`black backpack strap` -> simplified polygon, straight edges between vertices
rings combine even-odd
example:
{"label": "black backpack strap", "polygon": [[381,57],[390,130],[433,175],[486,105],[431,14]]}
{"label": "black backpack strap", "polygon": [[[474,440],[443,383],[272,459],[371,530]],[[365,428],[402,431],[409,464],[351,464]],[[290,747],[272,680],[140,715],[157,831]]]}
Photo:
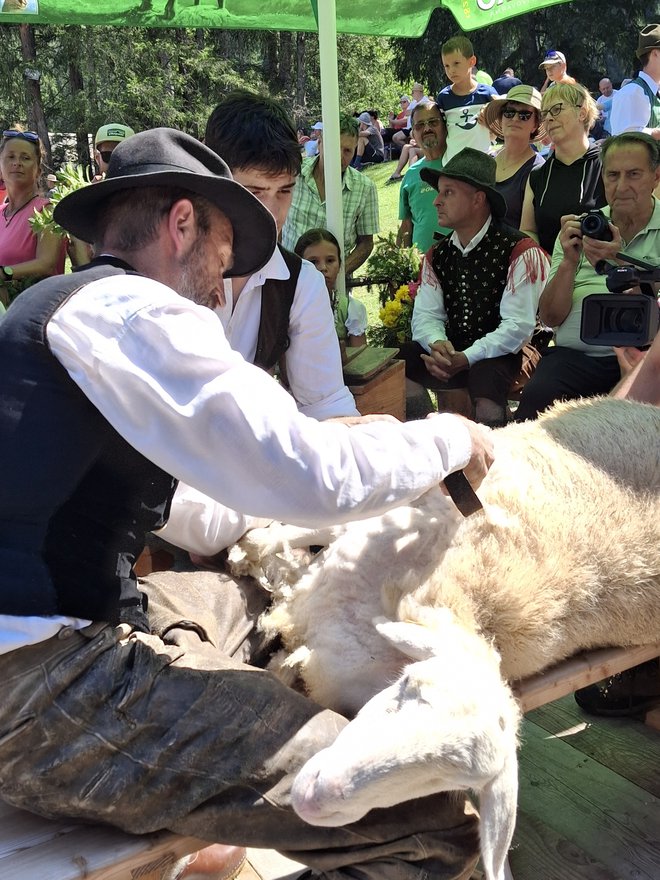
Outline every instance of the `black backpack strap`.
{"label": "black backpack strap", "polygon": [[254,364],[268,371],[274,367],[290,346],[289,329],[290,313],[303,260],[278,244],[278,247],[290,274],[289,279],[269,279],[263,284],[260,322]]}

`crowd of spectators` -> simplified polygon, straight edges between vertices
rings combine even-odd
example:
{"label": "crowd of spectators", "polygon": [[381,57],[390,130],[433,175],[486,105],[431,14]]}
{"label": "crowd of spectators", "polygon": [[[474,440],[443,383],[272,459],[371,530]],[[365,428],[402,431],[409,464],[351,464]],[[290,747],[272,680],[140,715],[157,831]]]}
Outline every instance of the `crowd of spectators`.
{"label": "crowd of spectators", "polygon": [[[510,419],[509,395],[540,322],[555,335],[524,389],[515,419],[533,419],[553,401],[610,392],[620,378],[622,359],[608,346],[588,346],[580,340],[579,319],[584,296],[603,287],[598,268],[627,254],[657,267],[660,259],[660,24],[651,24],[638,35],[639,74],[619,90],[603,75],[597,99],[568,73],[565,54],[551,48],[541,60],[541,88],[518,81],[510,67],[490,85],[466,36],[451,37],[440,49],[448,84],[432,100],[417,82],[381,124],[379,109],[367,108],[339,117],[343,242],[327,230],[324,119],[298,129],[280,102],[241,89],[222,98],[208,119],[203,142],[165,128],[139,133],[121,123],[104,123],[94,137],[95,179],[56,208],[71,238],[33,230],[29,218],[48,204],[40,136],[17,127],[4,131],[0,145],[0,172],[5,189],[0,228],[0,299],[6,311],[0,333],[19,361],[5,357],[4,447],[25,472],[33,447],[13,443],[15,420],[27,441],[38,441],[53,481],[45,487],[49,524],[60,522],[62,543],[85,573],[96,571],[72,527],[83,520],[92,547],[98,535],[89,502],[107,494],[108,578],[117,599],[108,603],[119,622],[147,620],[131,566],[141,531],[158,529],[170,512],[164,536],[186,550],[213,558],[265,514],[328,524],[342,502],[345,516],[379,510],[420,492],[462,465],[477,484],[490,463],[490,441],[475,421],[496,428]],[[412,338],[402,351],[409,385],[433,387],[446,410],[467,415],[403,426],[377,418],[375,428],[359,423],[351,441],[341,425],[317,425],[326,420],[360,421],[354,398],[344,382],[342,352],[366,342],[366,309],[339,283],[366,264],[379,231],[378,191],[366,168],[386,162],[386,145],[402,153],[391,181],[401,183],[398,245],[416,245],[424,254],[412,316]],[[442,796],[431,810],[442,841],[425,832],[409,868],[410,846],[397,812],[375,836],[368,817],[356,862],[366,878],[383,876],[383,859],[403,878],[450,859],[466,877],[476,862],[476,819],[464,833],[463,800]],[[304,859],[324,845],[297,825],[285,792],[280,803],[272,793],[304,755],[282,752],[265,777],[255,745],[253,692],[245,685],[249,718],[241,720],[240,741],[251,746],[255,766],[233,760],[236,790],[262,785],[265,819],[256,846],[280,841],[285,821],[290,850]],[[9,659],[54,635],[51,604],[10,589],[15,607],[3,615]],[[54,555],[35,573],[34,584],[50,584],[51,568],[71,592],[69,636],[101,615],[96,600],[69,586],[69,563]],[[318,710],[278,687],[267,698],[287,713],[288,743]],[[32,388],[25,387],[21,358],[34,372],[38,415],[63,441],[50,448],[48,430],[28,438]],[[158,645],[173,652],[178,639],[204,642],[202,628],[185,619]],[[62,815],[74,814],[97,786],[94,767],[82,798],[59,787]],[[325,865],[339,873],[352,859],[342,830],[332,829],[326,839],[343,850]],[[592,237],[582,230],[584,212],[601,209],[607,235]],[[200,820],[186,826],[197,838],[217,840],[218,827]],[[239,843],[256,811],[245,802],[235,818]],[[193,792],[167,828],[200,812]],[[82,284],[62,274],[67,243]],[[13,631],[6,619],[30,614],[32,630]],[[101,791],[95,815],[111,822],[116,803],[104,804]],[[338,722],[325,718],[317,742],[331,741]],[[8,509],[12,517],[24,483],[14,480]],[[152,506],[133,493],[134,466]],[[17,530],[7,548],[24,550],[26,531]],[[110,451],[93,465],[89,485],[85,468],[99,447]],[[231,492],[215,477],[224,455]],[[416,840],[420,816],[414,812],[404,816]],[[145,441],[139,419],[156,420]],[[275,373],[287,396],[262,373]],[[213,784],[201,802],[218,800]],[[226,764],[208,779],[225,780]],[[36,293],[24,288],[49,276]],[[32,556],[41,559],[41,531]],[[608,137],[593,136],[598,122]],[[74,638],[97,639],[99,630]]]}

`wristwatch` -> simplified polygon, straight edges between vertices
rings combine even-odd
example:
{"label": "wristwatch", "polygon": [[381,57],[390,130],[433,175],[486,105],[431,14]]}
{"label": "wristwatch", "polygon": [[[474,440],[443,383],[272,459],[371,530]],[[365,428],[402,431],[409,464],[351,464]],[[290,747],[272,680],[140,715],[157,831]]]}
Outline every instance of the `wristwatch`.
{"label": "wristwatch", "polygon": [[12,266],[1,266],[0,270],[5,281],[12,282],[14,273]]}

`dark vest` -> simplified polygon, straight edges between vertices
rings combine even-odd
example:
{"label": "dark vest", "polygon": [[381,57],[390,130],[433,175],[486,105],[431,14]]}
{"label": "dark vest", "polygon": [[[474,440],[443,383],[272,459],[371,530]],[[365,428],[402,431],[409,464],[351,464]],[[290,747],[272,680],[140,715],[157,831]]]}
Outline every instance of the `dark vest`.
{"label": "dark vest", "polygon": [[289,318],[302,263],[301,258],[279,245],[277,245],[290,273],[290,279],[268,279],[264,284],[262,290],[261,313],[254,364],[268,371],[271,370],[285,353],[290,344],[289,331]]}
{"label": "dark vest", "polygon": [[13,303],[0,327],[0,614],[41,615],[63,614],[114,623],[124,621],[148,632],[146,606],[132,567],[144,547],[145,533],[165,523],[177,482],[129,445],[92,404],[49,350],[45,329],[51,317],[70,295],[85,297],[84,284],[109,275],[124,276],[129,268],[98,261],[71,275],[53,277],[40,282]]}
{"label": "dark vest", "polygon": [[479,244],[465,256],[452,244],[449,237],[434,245],[432,253],[432,266],[441,284],[445,309],[447,313],[446,334],[457,351],[462,351],[487,334],[495,330],[501,321],[499,309],[509,269],[511,253],[517,242],[526,237],[523,233],[493,220],[486,234]]}
{"label": "dark vest", "polygon": [[631,81],[642,88],[649,100],[650,106],[649,119],[645,125],[649,128],[655,128],[660,127],[660,96],[657,90],[654,92],[645,80],[639,76]]}

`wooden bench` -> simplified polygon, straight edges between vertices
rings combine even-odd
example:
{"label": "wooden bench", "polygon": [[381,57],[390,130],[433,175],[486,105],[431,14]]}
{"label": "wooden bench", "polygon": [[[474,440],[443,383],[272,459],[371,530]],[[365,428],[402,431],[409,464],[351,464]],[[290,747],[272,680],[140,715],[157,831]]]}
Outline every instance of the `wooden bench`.
{"label": "wooden bench", "polygon": [[[140,836],[133,836],[114,829],[71,822],[53,822],[11,807],[0,801],[0,879],[5,880],[83,880],[160,880],[162,873],[179,858],[204,846],[203,841],[166,832]],[[581,653],[545,672],[517,683],[514,687],[524,713],[602,679],[660,655],[660,643],[654,645],[628,649],[608,648]],[[647,714],[647,722],[660,731],[660,709]]]}

